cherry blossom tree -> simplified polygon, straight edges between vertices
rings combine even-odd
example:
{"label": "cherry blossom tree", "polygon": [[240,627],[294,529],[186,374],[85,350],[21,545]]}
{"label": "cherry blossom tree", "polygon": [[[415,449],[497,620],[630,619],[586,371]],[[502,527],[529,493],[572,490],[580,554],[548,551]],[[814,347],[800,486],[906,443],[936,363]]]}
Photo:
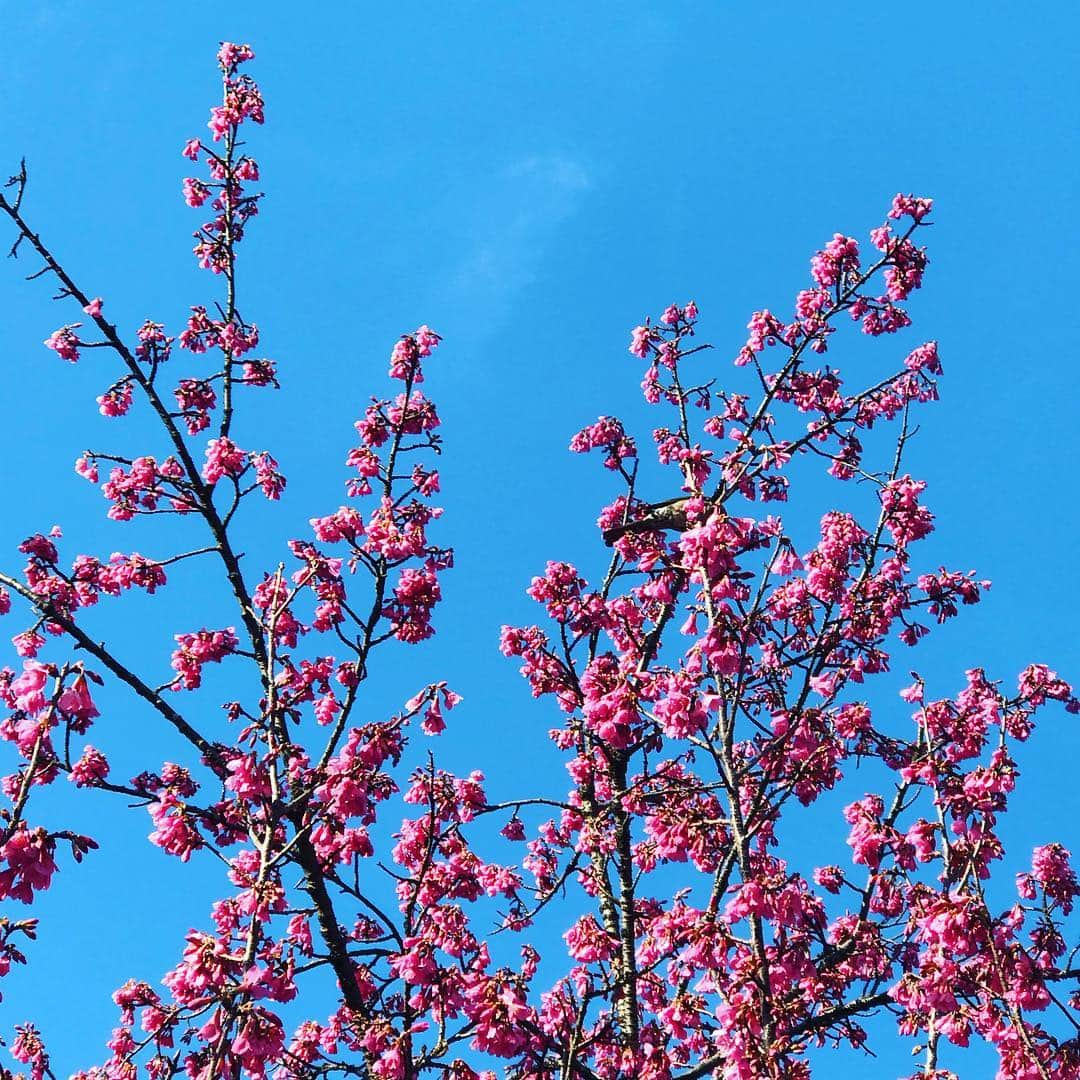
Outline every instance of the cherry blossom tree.
{"label": "cherry blossom tree", "polygon": [[[950,1079],[970,1042],[992,1044],[1006,1080],[1080,1077],[1080,974],[1064,926],[1080,890],[1067,850],[1049,841],[1005,876],[999,826],[1017,777],[1013,753],[1049,702],[1080,710],[1069,686],[1045,665],[1028,664],[1013,682],[973,669],[955,696],[938,696],[916,675],[900,700],[868,701],[867,683],[988,588],[972,571],[920,567],[917,547],[935,527],[920,482],[903,468],[916,410],[936,397],[941,366],[934,341],[905,348],[895,368],[850,387],[823,359],[837,330],[890,337],[911,325],[905,302],[923,283],[931,200],[898,194],[866,247],[839,233],[816,254],[790,317],[754,311],[729,384],[700,336],[696,304],[673,304],[631,334],[646,401],[663,414],[652,436],[662,471],[639,467],[638,439],[607,415],[573,436],[572,452],[599,452],[616,490],[598,519],[595,580],[556,560],[527,589],[543,612],[536,625],[503,628],[501,652],[517,662],[533,696],[552,698],[552,741],[570,776],[563,798],[543,798],[524,769],[492,779],[444,772],[426,746],[461,699],[438,671],[402,688],[397,712],[373,719],[364,691],[377,654],[427,640],[452,554],[438,541],[440,416],[424,385],[440,336],[424,325],[392,345],[386,390],[358,418],[344,505],[319,514],[273,566],[252,566],[236,547],[237,523],[252,500],[278,500],[287,482],[272,452],[237,422],[245,399],[279,387],[255,324],[239,313],[238,250],[259,208],[259,169],[245,138],[263,119],[263,96],[245,69],[253,50],[226,42],[218,53],[224,96],[210,111],[209,137],[187,141],[184,199],[202,214],[194,255],[218,285],[216,299],[192,307],[177,334],[155,321],[123,333],[28,222],[25,166],[0,199],[14,247],[76,316],[44,342],[70,364],[100,349],[113,371],[97,402],[104,416],[122,418],[137,401],[155,417],[159,441],[138,456],[87,450],[75,464],[119,523],[156,514],[165,556],[68,554],[58,529],[23,541],[24,568],[0,571],[0,612],[15,620],[15,664],[0,671],[1,735],[9,747],[0,820],[0,974],[32,959],[37,923],[22,907],[97,846],[78,830],[34,823],[57,782],[112,794],[146,819],[150,841],[177,859],[220,862],[222,896],[193,922],[169,972],[137,972],[113,994],[119,1021],[88,1078],[322,1077],[569,1080],[807,1077],[831,1045],[867,1046],[869,1017],[890,1018],[918,1050],[917,1077]],[[169,676],[138,670],[87,628],[87,608],[167,588],[174,565],[192,560],[227,592],[234,624],[177,626]],[[115,682],[186,746],[186,755],[125,779],[109,766],[117,734],[94,702],[103,681]],[[850,861],[814,867],[785,842],[785,827],[858,766],[878,785],[843,810]],[[780,516],[790,492],[817,465],[835,481],[839,505],[855,487],[873,513],[828,509],[808,550]],[[8,1047],[33,1080],[53,1076],[41,1032],[26,1021]],[[203,701],[206,665],[221,665],[234,688],[221,716]]]}

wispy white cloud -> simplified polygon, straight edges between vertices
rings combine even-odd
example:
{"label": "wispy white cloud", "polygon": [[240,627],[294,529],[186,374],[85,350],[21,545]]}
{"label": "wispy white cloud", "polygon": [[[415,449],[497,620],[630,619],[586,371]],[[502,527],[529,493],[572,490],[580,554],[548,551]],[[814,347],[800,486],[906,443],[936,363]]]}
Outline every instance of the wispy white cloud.
{"label": "wispy white cloud", "polygon": [[548,185],[552,188],[566,192],[587,190],[591,185],[591,178],[589,172],[581,162],[559,155],[534,155],[511,163],[504,171],[505,176],[512,179],[531,178]]}
{"label": "wispy white cloud", "polygon": [[514,160],[495,170],[475,186],[475,211],[470,215],[469,242],[460,261],[449,270],[443,296],[454,304],[457,314],[470,319],[480,316],[489,324],[503,316],[516,294],[533,282],[562,225],[579,210],[594,181],[585,163],[561,154],[536,154]]}

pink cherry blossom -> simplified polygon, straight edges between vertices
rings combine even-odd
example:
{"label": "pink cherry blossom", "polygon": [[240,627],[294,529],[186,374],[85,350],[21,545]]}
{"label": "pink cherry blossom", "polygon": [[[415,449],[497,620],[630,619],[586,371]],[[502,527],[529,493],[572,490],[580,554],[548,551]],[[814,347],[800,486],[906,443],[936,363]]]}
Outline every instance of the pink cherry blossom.
{"label": "pink cherry blossom", "polygon": [[[834,1046],[870,1051],[890,1032],[917,1045],[921,1077],[945,1080],[963,1048],[981,1041],[996,1055],[1001,1080],[1063,1080],[1080,1075],[1080,1052],[1068,1014],[1078,1006],[1074,912],[1080,880],[1051,830],[1018,875],[1005,814],[1030,793],[1021,743],[1041,736],[1047,709],[1080,712],[1071,684],[1046,664],[1027,662],[1015,677],[972,667],[952,687],[932,663],[911,674],[908,652],[986,595],[990,583],[966,566],[940,566],[933,552],[939,507],[904,455],[944,372],[937,343],[892,343],[913,320],[907,301],[929,280],[929,198],[898,194],[866,241],[835,232],[787,301],[750,311],[727,373],[708,349],[697,305],[672,303],[630,330],[650,424],[602,415],[570,436],[572,453],[601,452],[603,492],[573,545],[537,563],[519,602],[537,607],[490,642],[517,666],[536,705],[526,717],[509,699],[489,732],[525,765],[490,777],[462,759],[455,729],[478,722],[446,680],[423,666],[452,655],[423,645],[440,630],[443,598],[484,622],[485,604],[449,588],[455,553],[444,545],[442,445],[441,386],[464,377],[459,355],[429,367],[442,338],[426,324],[397,338],[370,398],[361,397],[342,495],[294,515],[279,459],[285,412],[249,413],[250,392],[279,388],[237,259],[260,206],[261,167],[248,151],[266,110],[247,45],[222,42],[210,140],[186,142],[183,199],[200,211],[193,249],[216,293],[190,308],[175,337],[151,317],[129,331],[112,325],[49,252],[44,269],[101,333],[84,342],[70,323],[45,342],[69,362],[91,347],[103,371],[99,410],[111,418],[137,410],[128,448],[85,450],[75,471],[101,488],[110,518],[154,535],[145,550],[67,554],[73,530],[26,531],[13,569],[0,569],[0,606],[22,664],[0,669],[0,740],[10,761],[0,781],[0,896],[26,905],[96,844],[64,825],[68,798],[45,806],[50,787],[66,774],[70,799],[111,800],[150,815],[150,844],[219,881],[212,902],[190,919],[160,985],[129,979],[114,994],[118,1020],[85,1080],[237,1077],[318,1080],[346,1073],[377,1078],[650,1080],[796,1078],[827,1071]],[[164,666],[151,598],[164,592],[195,613]],[[0,919],[0,977],[29,960],[36,919]],[[20,1024],[9,1047],[35,1080],[53,1075],[38,1028]],[[139,590],[122,649],[94,618]],[[0,209],[39,256],[45,243],[21,216],[22,176]],[[551,751],[539,756],[525,728],[543,714]],[[491,691],[494,678],[471,666],[460,683]],[[169,762],[151,756],[157,724],[169,743]],[[495,446],[501,468],[518,469],[513,447]],[[368,348],[356,319],[338,337]],[[271,449],[241,448],[255,429]]]}
{"label": "pink cherry blossom", "polygon": [[79,348],[82,343],[74,331],[82,324],[73,324],[61,328],[53,332],[44,342],[47,347],[55,351],[60,357],[73,363],[78,361],[80,356]]}

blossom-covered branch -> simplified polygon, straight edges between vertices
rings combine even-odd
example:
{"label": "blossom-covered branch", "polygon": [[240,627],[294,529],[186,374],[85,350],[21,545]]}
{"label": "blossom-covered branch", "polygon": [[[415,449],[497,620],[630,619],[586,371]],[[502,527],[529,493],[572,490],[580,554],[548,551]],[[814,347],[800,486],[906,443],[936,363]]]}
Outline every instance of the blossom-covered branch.
{"label": "blossom-covered branch", "polygon": [[[1080,888],[1067,851],[1049,838],[1024,865],[1007,908],[987,886],[1005,857],[999,823],[1018,780],[1014,754],[1050,701],[1080,711],[1069,684],[1040,663],[1022,668],[1015,689],[975,668],[955,696],[934,698],[918,675],[897,702],[870,700],[868,682],[990,587],[969,570],[927,568],[919,548],[935,529],[923,482],[906,472],[905,451],[943,370],[933,341],[896,354],[893,368],[861,367],[854,383],[825,361],[845,324],[886,339],[910,326],[909,301],[924,280],[931,201],[898,194],[864,255],[856,239],[838,233],[816,255],[789,317],[755,311],[729,380],[716,374],[695,303],[673,304],[631,333],[647,406],[665,411],[652,433],[660,471],[642,466],[633,426],[605,415],[572,437],[573,452],[599,451],[618,486],[599,516],[597,585],[567,562],[551,561],[527,591],[545,609],[543,624],[503,628],[501,651],[518,660],[534,697],[554,697],[560,716],[551,738],[571,777],[565,796],[535,791],[527,767],[493,779],[449,774],[410,735],[438,736],[460,698],[442,677],[416,677],[389,716],[377,711],[367,681],[386,647],[415,647],[431,637],[452,552],[438,542],[440,417],[425,383],[440,336],[425,325],[400,337],[389,355],[390,391],[372,398],[357,421],[344,499],[260,564],[242,540],[251,500],[279,500],[287,478],[244,414],[246,394],[280,387],[241,299],[241,244],[259,209],[260,170],[246,143],[266,111],[247,45],[223,44],[218,56],[223,88],[204,137],[185,143],[184,199],[203,216],[193,251],[220,294],[187,307],[176,334],[150,319],[129,334],[108,321],[104,299],[82,289],[27,221],[25,165],[0,198],[18,253],[79,312],[44,341],[60,360],[107,368],[98,411],[115,419],[145,408],[142,451],[84,450],[75,470],[102,490],[112,522],[155,517],[162,554],[65,555],[61,530],[33,533],[20,546],[24,568],[0,571],[0,615],[24,618],[13,638],[18,663],[0,671],[1,735],[13,764],[0,785],[0,901],[24,906],[97,845],[77,829],[35,824],[57,780],[124,799],[155,846],[181,862],[213,859],[223,871],[220,899],[193,919],[168,973],[139,971],[113,995],[120,1014],[103,1059],[81,1078],[293,1078],[589,1080],[808,1078],[820,1047],[869,1047],[868,1018],[887,1012],[920,1047],[922,1077],[946,1080],[958,1051],[976,1037],[996,1047],[1003,1080],[1064,1080],[1080,1073],[1078,971],[1065,926]],[[156,669],[138,669],[95,630],[92,611],[138,589],[151,597],[173,586],[178,565],[222,592],[229,622],[178,626]],[[183,752],[130,778],[113,775],[122,736],[97,688],[107,681],[134,694]],[[828,865],[792,842],[794,819],[859,767],[859,787],[843,812],[850,864]],[[814,466],[849,489],[807,524],[780,513]],[[29,960],[38,920],[0,917],[0,975]],[[9,1046],[34,1080],[53,1076],[42,1031],[23,1023]],[[224,680],[231,696],[215,722],[202,699]],[[521,844],[519,866],[492,856]]]}

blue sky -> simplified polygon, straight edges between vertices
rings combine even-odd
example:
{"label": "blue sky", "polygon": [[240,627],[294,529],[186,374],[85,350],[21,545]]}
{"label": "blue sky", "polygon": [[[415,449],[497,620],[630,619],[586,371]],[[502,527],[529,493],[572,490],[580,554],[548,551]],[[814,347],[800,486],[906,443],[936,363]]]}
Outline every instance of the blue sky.
{"label": "blue sky", "polygon": [[[283,371],[284,393],[256,404],[245,423],[280,458],[291,483],[283,505],[251,519],[252,536],[287,538],[342,502],[342,458],[368,395],[383,391],[387,351],[400,332],[426,321],[446,336],[428,382],[444,419],[445,538],[459,551],[434,642],[391,663],[376,691],[391,704],[404,677],[446,678],[467,697],[439,751],[453,769],[483,768],[493,779],[528,767],[544,785],[562,786],[561,764],[544,736],[557,716],[535,703],[497,647],[498,626],[537,618],[523,589],[549,558],[566,558],[594,577],[605,562],[592,522],[612,491],[597,464],[565,452],[570,434],[602,413],[619,414],[645,438],[654,422],[640,403],[639,366],[626,352],[629,328],[674,300],[696,299],[721,380],[754,308],[788,309],[814,251],[837,230],[865,236],[898,190],[936,198],[926,287],[912,306],[916,327],[874,354],[937,338],[945,367],[941,402],[924,413],[910,468],[926,478],[939,529],[923,550],[928,564],[976,568],[995,583],[988,600],[910,656],[940,695],[960,688],[963,669],[979,664],[1005,680],[1036,659],[1080,681],[1076,387],[1077,72],[1080,14],[1074,4],[1040,4],[1038,17],[1011,3],[893,6],[701,3],[295,5],[236,1],[220,12],[186,5],[0,1],[0,174],[27,157],[32,179],[25,210],[74,274],[128,332],[149,316],[175,329],[188,305],[209,300],[213,284],[188,254],[197,216],[180,199],[182,141],[201,132],[217,87],[212,56],[221,38],[252,43],[269,119],[251,141],[268,195],[241,257],[242,309]],[[107,995],[130,974],[154,980],[174,962],[183,931],[204,922],[215,873],[190,873],[145,844],[146,818],[81,798],[84,829],[108,841],[82,868],[65,867],[39,909],[44,928],[30,968],[5,980],[0,1029],[32,1016],[47,1030],[60,1073],[98,1061],[116,1014]],[[75,319],[10,262],[0,264],[0,349],[6,389],[0,437],[0,566],[18,566],[14,545],[30,531],[62,523],[74,550],[162,549],[156,529],[106,523],[101,501],[69,468],[81,449],[138,446],[139,424],[109,426],[92,403],[110,377],[90,362],[71,369],[39,345],[52,328]],[[1024,772],[1006,835],[1017,869],[1033,843],[1057,838],[1079,852],[1075,722],[1052,714],[1021,758]],[[172,633],[215,621],[209,589],[195,580],[153,602],[98,613],[102,637],[164,672]],[[134,703],[112,694],[106,718],[140,768],[170,751]],[[823,1076],[893,1076],[911,1068],[907,1047],[886,1038],[876,1062],[838,1056]],[[853,376],[867,348],[851,334],[834,361]],[[964,1076],[989,1075],[989,1059],[973,1055]],[[76,983],[78,1009],[57,989]]]}

